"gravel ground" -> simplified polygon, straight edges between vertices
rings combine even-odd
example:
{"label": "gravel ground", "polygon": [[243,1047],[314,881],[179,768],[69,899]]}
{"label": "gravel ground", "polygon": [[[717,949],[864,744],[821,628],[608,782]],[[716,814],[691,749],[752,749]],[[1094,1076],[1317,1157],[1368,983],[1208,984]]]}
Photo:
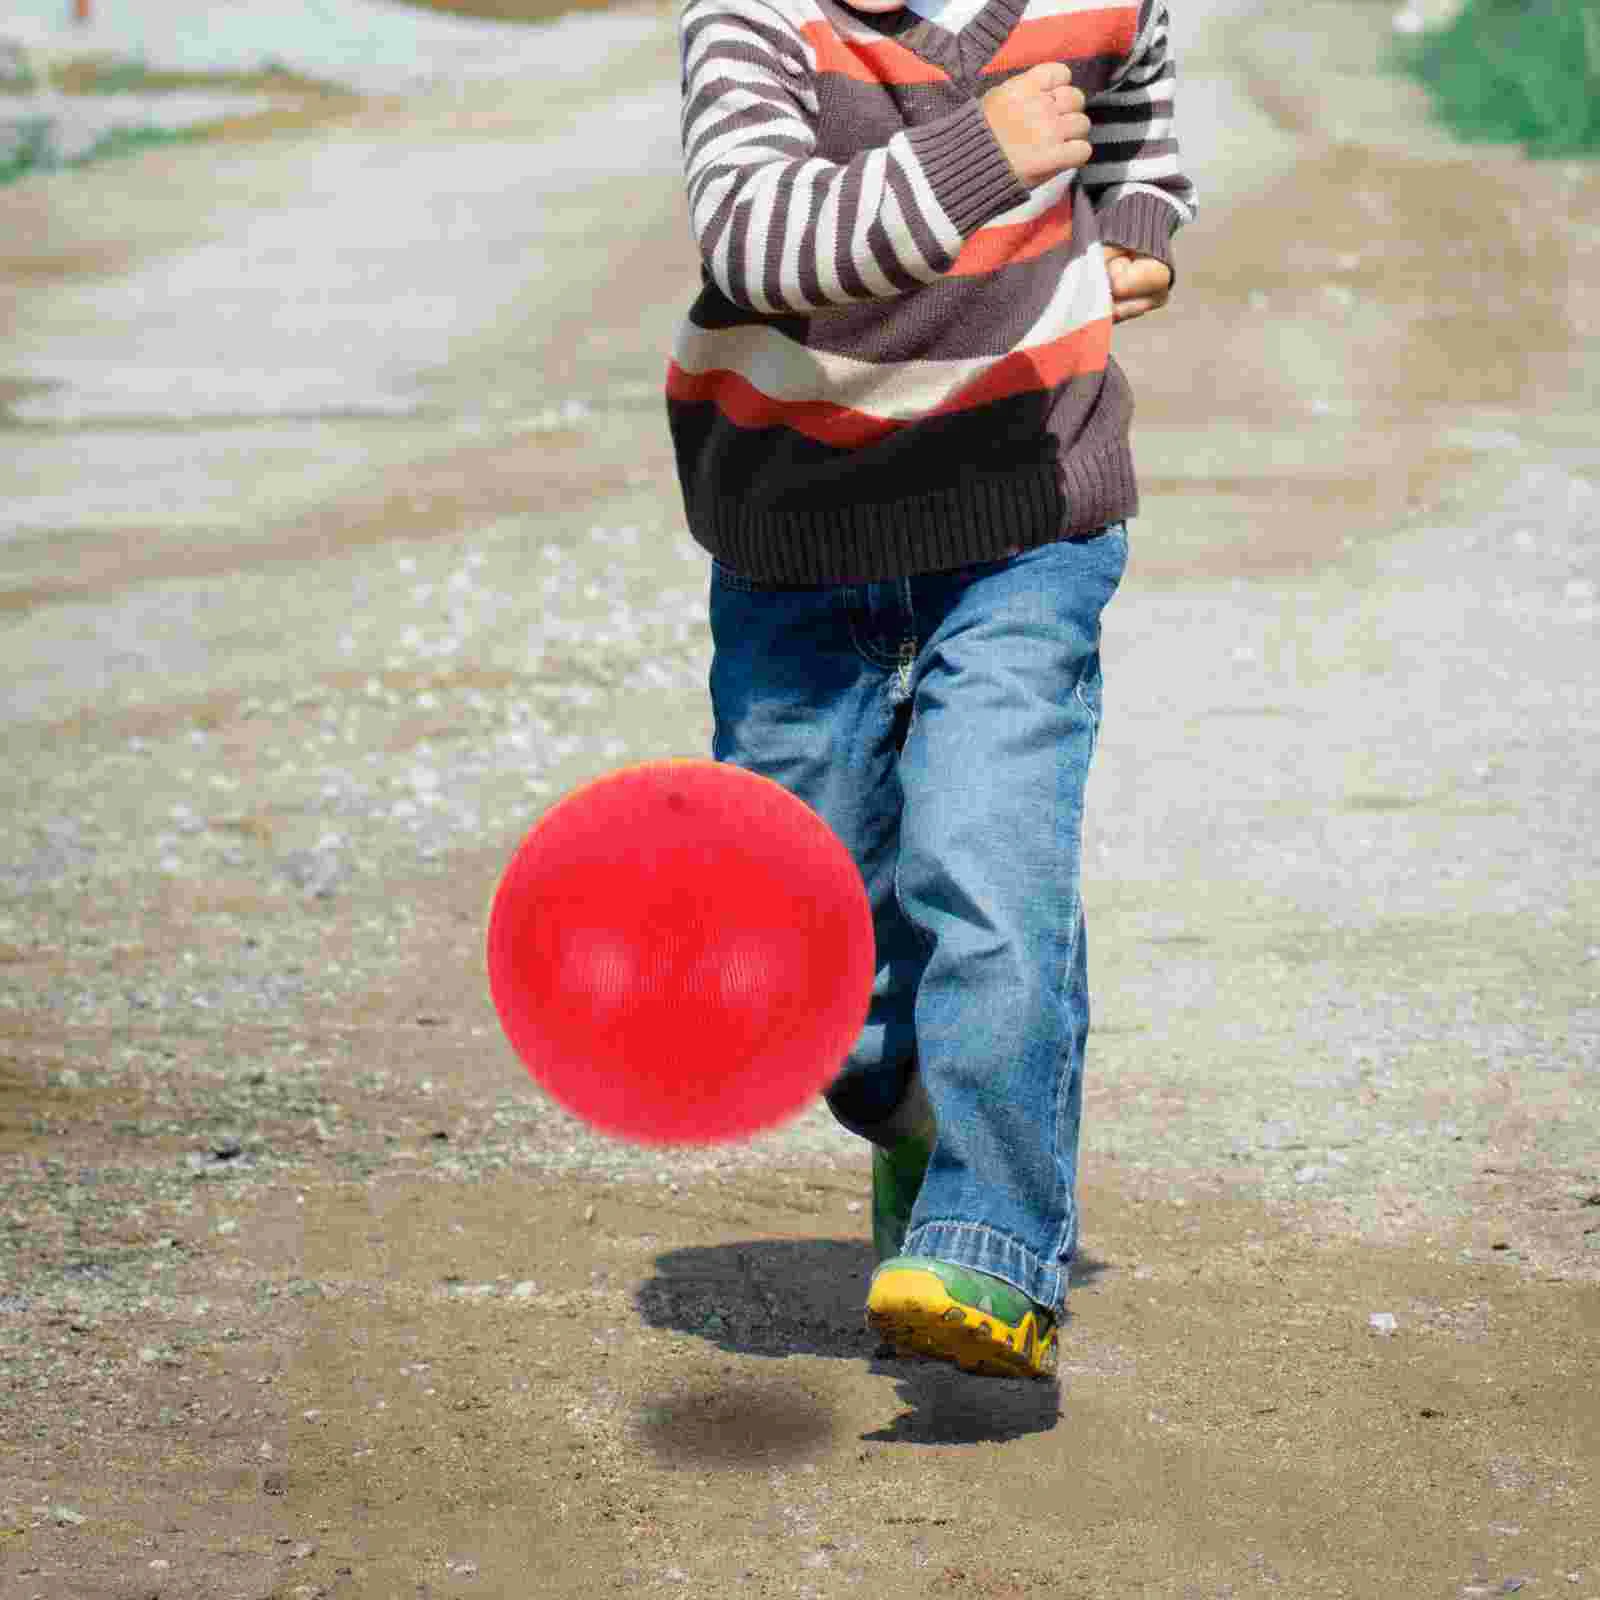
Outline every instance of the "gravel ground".
{"label": "gravel ground", "polygon": [[[1593,429],[1600,173],[1454,149],[1427,129],[1415,93],[1372,71],[1388,12],[1357,5],[1188,14],[1189,140],[1208,200],[1171,309],[1118,335],[1137,390],[1144,499],[1129,578],[1107,617],[1107,725],[1092,788],[1088,854],[1097,1011],[1086,1110],[1085,1237],[1057,1384],[984,1383],[876,1356],[859,1320],[867,1253],[863,1155],[819,1109],[748,1145],[668,1155],[598,1140],[536,1094],[495,1029],[480,956],[488,896],[519,837],[553,798],[619,763],[706,749],[705,562],[683,533],[658,397],[661,360],[696,273],[677,190],[670,21],[634,13],[639,44],[552,91],[538,78],[366,109],[335,129],[228,151],[173,150],[0,193],[0,329],[0,620],[7,761],[0,814],[0,1585],[5,1600],[698,1594],[921,1597],[1600,1594],[1595,1518],[1600,1330],[1600,859],[1595,842],[1600,465]],[[1324,68],[1290,98],[1272,68],[1287,50]]]}

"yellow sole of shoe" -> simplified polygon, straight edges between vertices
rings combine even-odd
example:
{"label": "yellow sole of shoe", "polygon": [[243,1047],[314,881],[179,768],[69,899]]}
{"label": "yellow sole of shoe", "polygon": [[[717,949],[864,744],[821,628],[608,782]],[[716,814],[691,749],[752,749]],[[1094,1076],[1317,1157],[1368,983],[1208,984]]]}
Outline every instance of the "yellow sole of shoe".
{"label": "yellow sole of shoe", "polygon": [[974,1375],[1015,1378],[1045,1378],[1054,1373],[1056,1362],[1056,1339],[1053,1325],[1042,1333],[1032,1313],[1013,1326],[953,1300],[936,1274],[922,1270],[908,1269],[880,1273],[873,1279],[867,1305],[867,1325],[899,1352],[949,1362]]}

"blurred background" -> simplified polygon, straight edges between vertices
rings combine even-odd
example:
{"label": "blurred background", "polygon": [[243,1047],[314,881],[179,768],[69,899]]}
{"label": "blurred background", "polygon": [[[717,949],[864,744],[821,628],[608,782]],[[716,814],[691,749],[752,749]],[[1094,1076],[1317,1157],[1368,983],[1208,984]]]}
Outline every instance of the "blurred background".
{"label": "blurred background", "polygon": [[0,0],[0,1237],[0,1543],[26,1597],[527,1595],[530,1550],[551,1600],[619,1593],[1005,1597],[1600,1594],[1594,1522],[1600,1269],[1600,678],[1600,184],[1596,8],[1551,0],[1174,0],[1181,142],[1201,192],[1170,309],[1117,329],[1134,392],[1142,509],[1104,642],[1107,712],[1084,834],[1096,1011],[1085,1100],[1086,1241],[1063,1402],[968,1400],[867,1365],[858,1304],[868,1222],[863,1154],[819,1107],[759,1141],[675,1155],[603,1141],[540,1096],[498,1033],[482,973],[486,903],[519,838],[556,797],[622,763],[707,749],[706,558],[686,532],[662,406],[662,367],[700,276],[682,195],[674,0],[433,8],[373,0]]}
{"label": "blurred background", "polygon": [[[387,95],[516,75],[549,54],[538,34],[518,25],[605,7],[596,0],[300,0],[285,5],[193,4],[183,0],[10,0],[0,19],[0,184],[41,168],[104,159],[153,142],[199,138],[237,139],[337,116],[359,95]],[[1406,0],[1394,13],[1392,67],[1428,86],[1440,122],[1462,139],[1518,144],[1539,157],[1579,156],[1600,151],[1600,6],[1581,0]]]}

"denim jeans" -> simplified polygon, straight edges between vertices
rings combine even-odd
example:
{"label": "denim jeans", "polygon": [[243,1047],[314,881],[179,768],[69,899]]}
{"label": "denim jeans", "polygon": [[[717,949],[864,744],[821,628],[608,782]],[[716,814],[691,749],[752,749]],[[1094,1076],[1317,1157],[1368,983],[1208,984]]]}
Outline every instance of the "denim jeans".
{"label": "denim jeans", "polygon": [[861,870],[874,913],[877,973],[865,1025],[827,1097],[838,1121],[867,1138],[900,1101],[915,1063],[937,1117],[937,1139],[903,1250],[995,1274],[1053,1310],[1063,1306],[1077,1233],[1076,1178],[1084,1049],[1089,1019],[1080,865],[1084,787],[1101,715],[1100,616],[1123,576],[1128,530],[1117,522],[1091,536],[1048,544],[995,563],[892,581],[810,588],[762,587],[714,563],[711,584],[713,755],[775,780],[807,802],[843,840]]}

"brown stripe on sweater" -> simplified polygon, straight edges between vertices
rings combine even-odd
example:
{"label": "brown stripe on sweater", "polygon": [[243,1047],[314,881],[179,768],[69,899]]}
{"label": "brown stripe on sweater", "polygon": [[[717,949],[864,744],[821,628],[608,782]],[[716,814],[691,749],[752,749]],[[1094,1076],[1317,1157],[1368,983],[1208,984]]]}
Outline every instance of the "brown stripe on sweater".
{"label": "brown stripe on sweater", "polygon": [[728,282],[741,289],[749,283],[747,260],[747,248],[748,236],[746,228],[741,223],[739,212],[744,208],[735,205],[729,233],[729,245],[727,261]]}
{"label": "brown stripe on sweater", "polygon": [[851,251],[864,185],[860,168],[864,156],[857,156],[853,165],[844,167],[841,182],[837,185],[838,199],[834,262],[837,279],[845,294],[853,298],[868,298],[868,291],[852,257]]}
{"label": "brown stripe on sweater", "polygon": [[[795,118],[752,107],[741,107],[701,128],[686,152],[686,158],[692,167],[707,159],[701,154],[708,145],[733,133],[745,132],[762,143],[777,147],[781,142],[801,159],[814,152],[814,142],[802,121],[797,129]],[[712,157],[702,171],[725,171],[730,163],[722,157]]]}
{"label": "brown stripe on sweater", "polygon": [[776,192],[776,203],[772,214],[773,220],[766,236],[761,285],[768,304],[775,308],[784,308],[788,303],[780,281],[783,251],[786,236],[783,225],[789,214],[796,180],[791,169],[780,174]]}
{"label": "brown stripe on sweater", "polygon": [[739,34],[752,35],[769,46],[770,54],[763,56],[768,69],[783,59],[793,61],[797,70],[804,71],[804,50],[799,35],[775,24],[769,24],[741,10],[736,28],[731,28],[726,13],[707,6],[699,16],[693,15],[694,7],[685,13],[686,19],[681,30],[680,61],[686,65],[693,46],[697,43],[700,34],[708,29],[722,29],[730,36],[711,47],[711,54],[737,54],[746,47],[739,42]]}
{"label": "brown stripe on sweater", "polygon": [[1153,118],[1160,120],[1166,117],[1168,103],[1153,99],[1142,99],[1134,104],[1098,104],[1087,107],[1093,129],[1097,132],[1102,129],[1137,128],[1147,125]]}
{"label": "brown stripe on sweater", "polygon": [[826,191],[826,185],[815,181],[812,186],[812,203],[801,234],[797,277],[801,297],[808,306],[823,302],[823,294],[816,260],[820,230],[821,200]]}
{"label": "brown stripe on sweater", "polygon": [[[899,204],[909,232],[919,255],[937,270],[947,269],[954,259],[954,253],[941,243],[926,219],[909,176],[901,165],[890,163],[887,186]],[[926,280],[918,278],[918,284]]]}
{"label": "brown stripe on sweater", "polygon": [[769,114],[754,106],[731,110],[705,125],[685,150],[686,159],[693,161],[707,141],[738,126],[747,119],[761,120],[770,114],[791,122],[797,117],[805,119],[793,95],[774,85],[720,76],[701,80],[694,97],[686,103],[680,125],[685,133],[715,108],[723,96],[740,92],[770,104],[773,109]]}
{"label": "brown stripe on sweater", "polygon": [[890,284],[903,292],[916,289],[923,281],[907,270],[900,262],[881,218],[875,216],[868,227],[866,235],[867,246],[877,267]]}
{"label": "brown stripe on sweater", "polygon": [[[727,230],[732,226],[737,231],[735,215],[739,202],[739,190],[731,186],[718,203],[716,208],[701,234],[704,259],[709,263],[714,257]],[[736,286],[739,280],[732,279]]]}
{"label": "brown stripe on sweater", "polygon": [[829,78],[818,83],[819,121],[817,152],[832,160],[844,160],[864,149],[884,146],[896,134],[943,119],[972,101],[971,93],[957,84],[925,84],[902,86],[891,93],[881,86],[863,84],[846,78]]}

